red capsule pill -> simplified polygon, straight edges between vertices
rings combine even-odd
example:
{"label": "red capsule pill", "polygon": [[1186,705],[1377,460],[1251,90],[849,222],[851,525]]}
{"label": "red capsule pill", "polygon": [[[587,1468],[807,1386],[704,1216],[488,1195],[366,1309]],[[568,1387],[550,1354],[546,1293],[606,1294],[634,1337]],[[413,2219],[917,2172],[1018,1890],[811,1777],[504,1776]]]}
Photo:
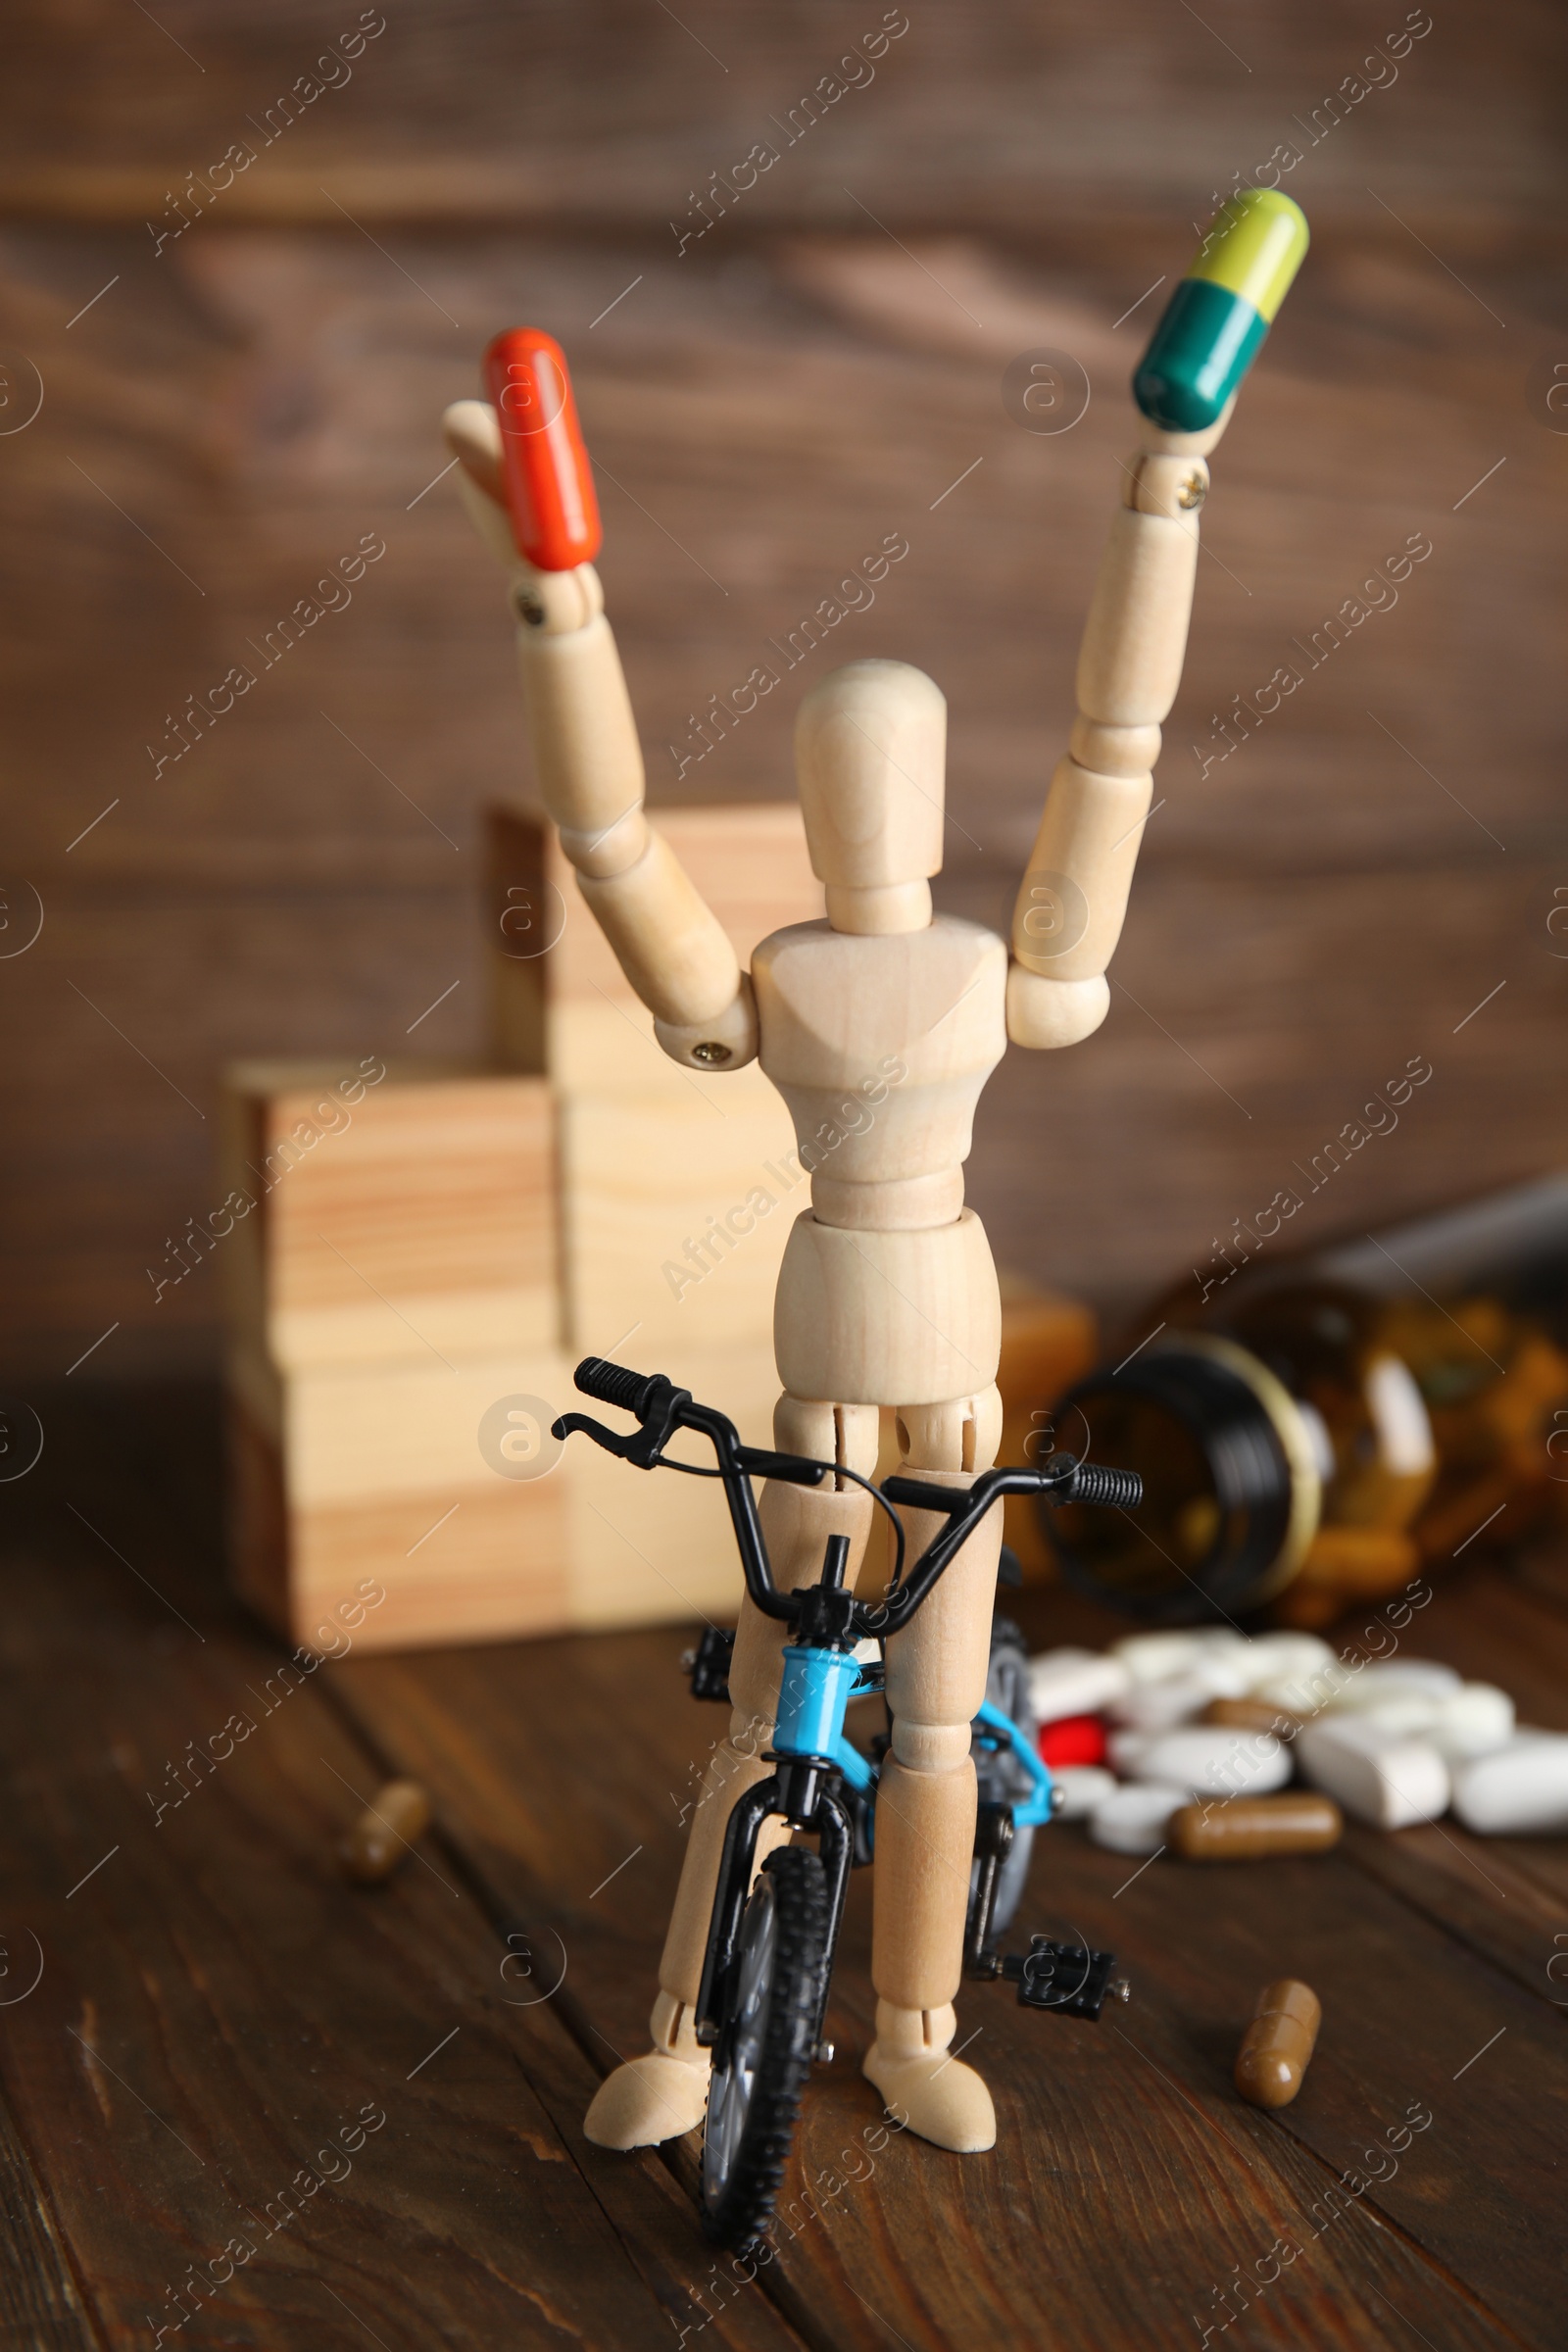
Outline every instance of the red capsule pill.
{"label": "red capsule pill", "polygon": [[484,354],[484,381],[501,424],[504,478],[514,538],[520,555],[538,570],[563,571],[595,559],[603,536],[590,461],[582,438],[565,359],[559,343],[541,329],[522,327],[498,334]]}
{"label": "red capsule pill", "polygon": [[1101,1764],[1106,1755],[1106,1742],[1103,1722],[1098,1715],[1081,1715],[1057,1719],[1041,1726],[1037,1742],[1042,1758],[1050,1768]]}

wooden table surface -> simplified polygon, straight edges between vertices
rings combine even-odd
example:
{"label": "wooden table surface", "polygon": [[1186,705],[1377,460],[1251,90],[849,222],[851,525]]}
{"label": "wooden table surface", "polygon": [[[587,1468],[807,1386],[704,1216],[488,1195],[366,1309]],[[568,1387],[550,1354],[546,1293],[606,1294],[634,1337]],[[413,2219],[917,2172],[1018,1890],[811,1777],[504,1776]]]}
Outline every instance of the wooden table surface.
{"label": "wooden table surface", "polygon": [[[199,2348],[662,2347],[696,2340],[750,2348],[1183,2347],[1237,2329],[1246,2346],[1554,2349],[1564,2344],[1563,2161],[1568,2141],[1568,1844],[1468,1838],[1450,1823],[1387,1838],[1354,1830],[1329,1858],[1203,1870],[1104,1854],[1072,1826],[1042,1836],[1021,1924],[1116,1949],[1133,2000],[1095,2028],[1023,2012],[1001,1986],[964,1989],[959,2029],[998,2095],[998,2150],[962,2160],[878,2130],[879,2102],[858,2071],[870,2027],[867,1880],[856,1879],[829,2025],[839,2054],[809,2087],[774,2260],[751,2281],[717,2261],[697,2228],[693,2145],[616,2157],[585,2143],[579,2121],[597,2079],[641,2042],[687,1802],[723,1715],[686,1696],[677,1630],[322,1664],[301,1681],[220,1588],[217,1409],[209,1393],[101,1390],[46,1402],[44,1458],[5,1497],[4,1745],[13,1815],[4,1870],[0,2148],[13,2257],[0,2267],[0,2344]],[[1527,1720],[1568,1724],[1568,1606],[1536,1584],[1493,1574],[1443,1583],[1404,1642],[1509,1688]],[[1258,1986],[1285,1972],[1318,1988],[1326,2020],[1303,2092],[1279,2116],[1239,2103],[1228,2071]],[[437,1825],[387,1888],[354,1889],[338,1874],[335,1841],[377,1784],[397,1771],[429,1786]],[[1047,1591],[1022,1599],[1032,1641],[1103,1635],[1080,1606]],[[235,1717],[255,1724],[229,1751],[219,1733]]]}

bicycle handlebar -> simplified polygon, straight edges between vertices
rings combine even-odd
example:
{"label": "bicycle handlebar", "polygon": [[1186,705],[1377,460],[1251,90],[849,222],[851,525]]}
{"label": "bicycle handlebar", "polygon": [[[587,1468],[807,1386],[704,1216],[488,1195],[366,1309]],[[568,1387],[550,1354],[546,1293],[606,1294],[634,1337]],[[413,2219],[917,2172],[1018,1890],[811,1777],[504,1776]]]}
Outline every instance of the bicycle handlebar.
{"label": "bicycle handlebar", "polygon": [[623,1408],[642,1418],[647,1403],[663,1376],[642,1375],[605,1359],[588,1356],[575,1368],[574,1384],[580,1392],[604,1402]]}
{"label": "bicycle handlebar", "polygon": [[[576,1367],[575,1384],[581,1393],[633,1414],[640,1426],[636,1435],[620,1436],[584,1414],[565,1414],[552,1425],[558,1440],[579,1432],[619,1457],[651,1470],[665,1460],[662,1449],[678,1428],[692,1429],[711,1442],[738,1544],[749,1596],[766,1616],[798,1622],[815,1586],[781,1593],[773,1580],[750,1481],[757,1476],[814,1487],[833,1474],[835,1465],[808,1457],[745,1446],[731,1421],[660,1374],[644,1375],[593,1356]],[[900,1475],[884,1481],[879,1492],[888,1502],[941,1514],[947,1521],[906,1577],[881,1603],[870,1603],[837,1592],[834,1631],[858,1638],[895,1634],[909,1622],[955,1556],[996,1501],[1006,1494],[1035,1494],[1058,1505],[1074,1501],[1133,1509],[1142,1499],[1142,1483],[1136,1474],[1081,1461],[1070,1453],[1057,1452],[1038,1468],[1004,1467],[984,1471],[963,1489]]]}

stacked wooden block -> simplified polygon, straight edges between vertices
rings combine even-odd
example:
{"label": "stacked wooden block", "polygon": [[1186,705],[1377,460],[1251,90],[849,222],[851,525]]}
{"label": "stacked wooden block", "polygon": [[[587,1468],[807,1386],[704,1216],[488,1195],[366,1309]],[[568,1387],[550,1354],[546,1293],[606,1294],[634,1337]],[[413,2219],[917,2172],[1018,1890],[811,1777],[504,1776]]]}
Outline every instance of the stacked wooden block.
{"label": "stacked wooden block", "polygon": [[[578,1440],[558,1458],[547,1421],[575,1403],[570,1367],[589,1351],[670,1373],[766,1442],[773,1395],[771,1294],[789,1221],[808,1197],[783,1105],[755,1066],[726,1076],[687,1073],[669,1062],[586,910],[547,827],[526,808],[497,808],[489,836],[491,1067],[239,1065],[227,1085],[226,1186],[247,1210],[223,1246],[229,1273],[233,1552],[239,1589],[267,1617],[306,1642],[365,1578],[385,1589],[356,1637],[363,1645],[464,1640],[711,1613],[733,1600],[736,1568],[721,1509],[708,1482],[638,1474]],[[668,811],[659,820],[745,957],[766,931],[821,913],[796,808]]]}
{"label": "stacked wooden block", "polygon": [[566,1535],[552,1482],[515,1485],[485,1469],[475,1433],[494,1399],[522,1393],[551,1399],[564,1390],[557,1272],[556,1124],[549,1089],[541,1079],[392,1066],[377,1080],[373,1061],[360,1100],[344,1103],[341,1072],[250,1063],[230,1073],[227,1179],[231,1200],[248,1186],[256,1204],[225,1245],[233,1294],[229,1371],[234,1574],[244,1596],[296,1640],[308,1642],[363,1579],[376,1579],[386,1594],[367,1615],[358,1640],[372,1643],[467,1639],[563,1623]]}
{"label": "stacked wooden block", "polygon": [[[490,816],[488,894],[489,1066],[240,1064],[229,1075],[224,1153],[234,1227],[222,1246],[229,1278],[232,1553],[241,1593],[298,1642],[330,1647],[329,1616],[368,1581],[382,1591],[354,1637],[360,1647],[467,1641],[614,1624],[733,1616],[740,1581],[721,1497],[709,1482],[636,1472],[579,1439],[560,1449],[548,1422],[578,1405],[570,1369],[587,1352],[668,1373],[765,1445],[778,1385],[771,1348],[772,1293],[789,1226],[810,1199],[782,1102],[755,1064],[729,1075],[689,1072],[664,1057],[541,819],[510,806]],[[658,822],[746,960],[761,936],[822,912],[795,805],[662,811]],[[1094,1337],[1088,1313],[1067,1300],[1023,1297],[1004,1316],[1009,1459],[1024,1446],[1030,1411],[1088,1363]]]}

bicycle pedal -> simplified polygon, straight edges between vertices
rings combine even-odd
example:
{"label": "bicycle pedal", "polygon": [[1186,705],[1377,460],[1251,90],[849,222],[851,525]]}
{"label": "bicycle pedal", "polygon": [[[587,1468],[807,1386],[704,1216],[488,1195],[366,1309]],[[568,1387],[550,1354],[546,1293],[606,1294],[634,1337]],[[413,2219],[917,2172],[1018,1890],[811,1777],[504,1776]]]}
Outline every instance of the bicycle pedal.
{"label": "bicycle pedal", "polygon": [[690,1680],[692,1694],[696,1699],[729,1703],[729,1676],[735,1639],[734,1630],[710,1627],[704,1634],[697,1648],[682,1653],[681,1663]]}
{"label": "bicycle pedal", "polygon": [[1001,1977],[1018,1984],[1018,2004],[1096,2021],[1107,1997],[1125,2002],[1131,1995],[1127,1980],[1112,1976],[1117,1963],[1113,1954],[1035,1936],[1028,1953],[1008,1955],[1001,1962]]}

